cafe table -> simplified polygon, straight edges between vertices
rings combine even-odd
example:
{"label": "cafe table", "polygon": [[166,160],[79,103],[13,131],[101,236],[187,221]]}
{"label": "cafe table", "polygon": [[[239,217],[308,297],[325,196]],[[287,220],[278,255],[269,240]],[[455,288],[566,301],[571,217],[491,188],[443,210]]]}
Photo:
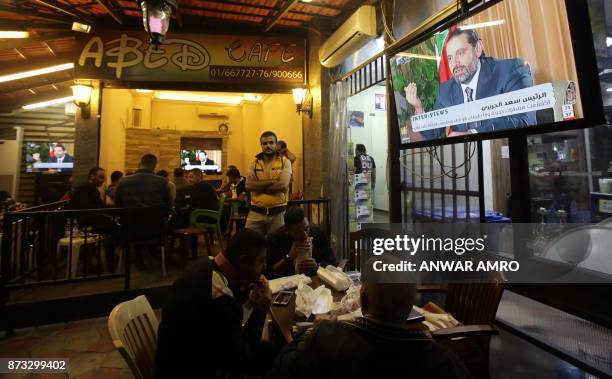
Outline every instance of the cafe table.
{"label": "cafe table", "polygon": [[[308,320],[305,317],[296,315],[295,308],[296,295],[294,293],[287,305],[272,305],[270,309],[270,315],[275,327],[287,343],[293,342],[292,327],[299,322],[304,322]],[[339,292],[328,286],[327,286],[331,291],[334,302],[338,302],[346,295],[346,291]],[[324,284],[318,276],[313,276],[312,283],[308,284],[314,289]],[[411,321],[413,320],[419,324],[425,319],[417,314],[411,314]]]}

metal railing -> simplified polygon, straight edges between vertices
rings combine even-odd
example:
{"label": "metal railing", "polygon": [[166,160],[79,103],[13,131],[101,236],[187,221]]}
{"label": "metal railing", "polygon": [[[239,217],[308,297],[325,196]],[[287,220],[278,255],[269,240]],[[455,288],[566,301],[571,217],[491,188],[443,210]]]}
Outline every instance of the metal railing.
{"label": "metal railing", "polygon": [[[123,208],[113,208],[82,210],[73,210],[61,209],[66,202],[60,202],[4,214],[2,225],[0,271],[4,284],[11,289],[24,288],[63,283],[120,278],[124,278],[126,289],[130,288],[131,247],[142,242],[151,243],[150,239],[138,237],[138,233],[148,229],[143,225],[162,218],[156,208],[127,209]],[[324,199],[290,201],[288,206],[301,206],[311,223],[321,226],[329,234],[330,226],[329,199]],[[149,234],[157,236],[157,245],[166,245],[166,222],[152,226],[163,230]]]}
{"label": "metal railing", "polygon": [[[2,240],[0,260],[0,267],[4,283],[10,288],[20,288],[62,282],[123,277],[125,273],[114,274],[112,259],[120,230],[119,221],[126,211],[122,209],[108,209],[74,210],[57,209],[56,203],[4,214],[2,225]],[[79,260],[82,256],[84,260],[82,274],[78,274]],[[98,270],[94,273],[90,269],[92,261],[96,261]]]}

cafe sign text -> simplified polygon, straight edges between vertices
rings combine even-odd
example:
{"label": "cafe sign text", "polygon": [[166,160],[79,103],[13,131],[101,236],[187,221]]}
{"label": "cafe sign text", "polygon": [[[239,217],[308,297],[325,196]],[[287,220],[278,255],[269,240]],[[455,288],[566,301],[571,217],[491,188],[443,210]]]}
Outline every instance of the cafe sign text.
{"label": "cafe sign text", "polygon": [[305,79],[305,41],[299,38],[289,37],[220,35],[174,35],[162,45],[156,47],[148,42],[148,35],[140,32],[107,32],[101,34],[83,37],[79,42],[78,55],[75,65],[75,78],[82,78],[127,81],[224,83],[233,82],[290,84],[302,84]]}

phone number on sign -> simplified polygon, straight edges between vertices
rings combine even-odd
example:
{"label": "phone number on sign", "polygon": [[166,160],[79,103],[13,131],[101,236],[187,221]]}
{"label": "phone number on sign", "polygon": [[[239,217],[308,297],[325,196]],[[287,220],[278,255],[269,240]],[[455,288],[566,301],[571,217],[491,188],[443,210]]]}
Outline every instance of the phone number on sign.
{"label": "phone number on sign", "polygon": [[68,372],[68,360],[66,359],[51,360],[39,359],[0,359],[0,373],[31,373],[35,372],[42,373],[57,373]]}
{"label": "phone number on sign", "polygon": [[240,68],[220,66],[210,66],[210,75],[211,79],[262,79],[284,81],[303,81],[304,75],[302,69],[281,69],[259,68]]}

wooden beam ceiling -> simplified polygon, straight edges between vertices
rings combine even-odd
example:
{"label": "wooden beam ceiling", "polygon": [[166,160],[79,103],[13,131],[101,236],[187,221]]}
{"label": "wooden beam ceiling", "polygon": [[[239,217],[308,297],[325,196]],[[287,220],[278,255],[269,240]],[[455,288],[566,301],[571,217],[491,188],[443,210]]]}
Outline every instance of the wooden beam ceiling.
{"label": "wooden beam ceiling", "polygon": [[273,28],[294,6],[300,2],[300,0],[286,0],[283,6],[275,15],[272,19],[268,21],[264,28],[264,31],[267,32]]}
{"label": "wooden beam ceiling", "polygon": [[125,23],[124,18],[123,12],[119,9],[118,9],[112,4],[111,4],[110,0],[96,0],[97,3],[104,8],[106,12],[110,14],[110,15],[118,24],[122,25]]}
{"label": "wooden beam ceiling", "polygon": [[89,24],[93,24],[95,22],[89,16],[83,13],[76,10],[72,7],[65,5],[65,4],[55,0],[34,0],[35,2],[53,9],[59,12],[64,13],[78,20],[82,20],[84,22]]}
{"label": "wooden beam ceiling", "polygon": [[33,43],[53,41],[53,40],[69,38],[74,38],[76,34],[71,31],[69,32],[58,33],[52,34],[47,34],[28,38],[24,39],[19,39],[12,41],[6,41],[0,42],[0,49],[11,49],[20,48],[25,45],[28,45]]}
{"label": "wooden beam ceiling", "polygon": [[65,83],[72,82],[72,78],[61,77],[63,78],[52,79],[50,80],[45,78],[45,79],[38,81],[24,84],[20,84],[16,85],[10,87],[0,88],[0,93],[4,93],[15,92],[29,89],[33,89],[45,86],[49,86],[54,85]]}

